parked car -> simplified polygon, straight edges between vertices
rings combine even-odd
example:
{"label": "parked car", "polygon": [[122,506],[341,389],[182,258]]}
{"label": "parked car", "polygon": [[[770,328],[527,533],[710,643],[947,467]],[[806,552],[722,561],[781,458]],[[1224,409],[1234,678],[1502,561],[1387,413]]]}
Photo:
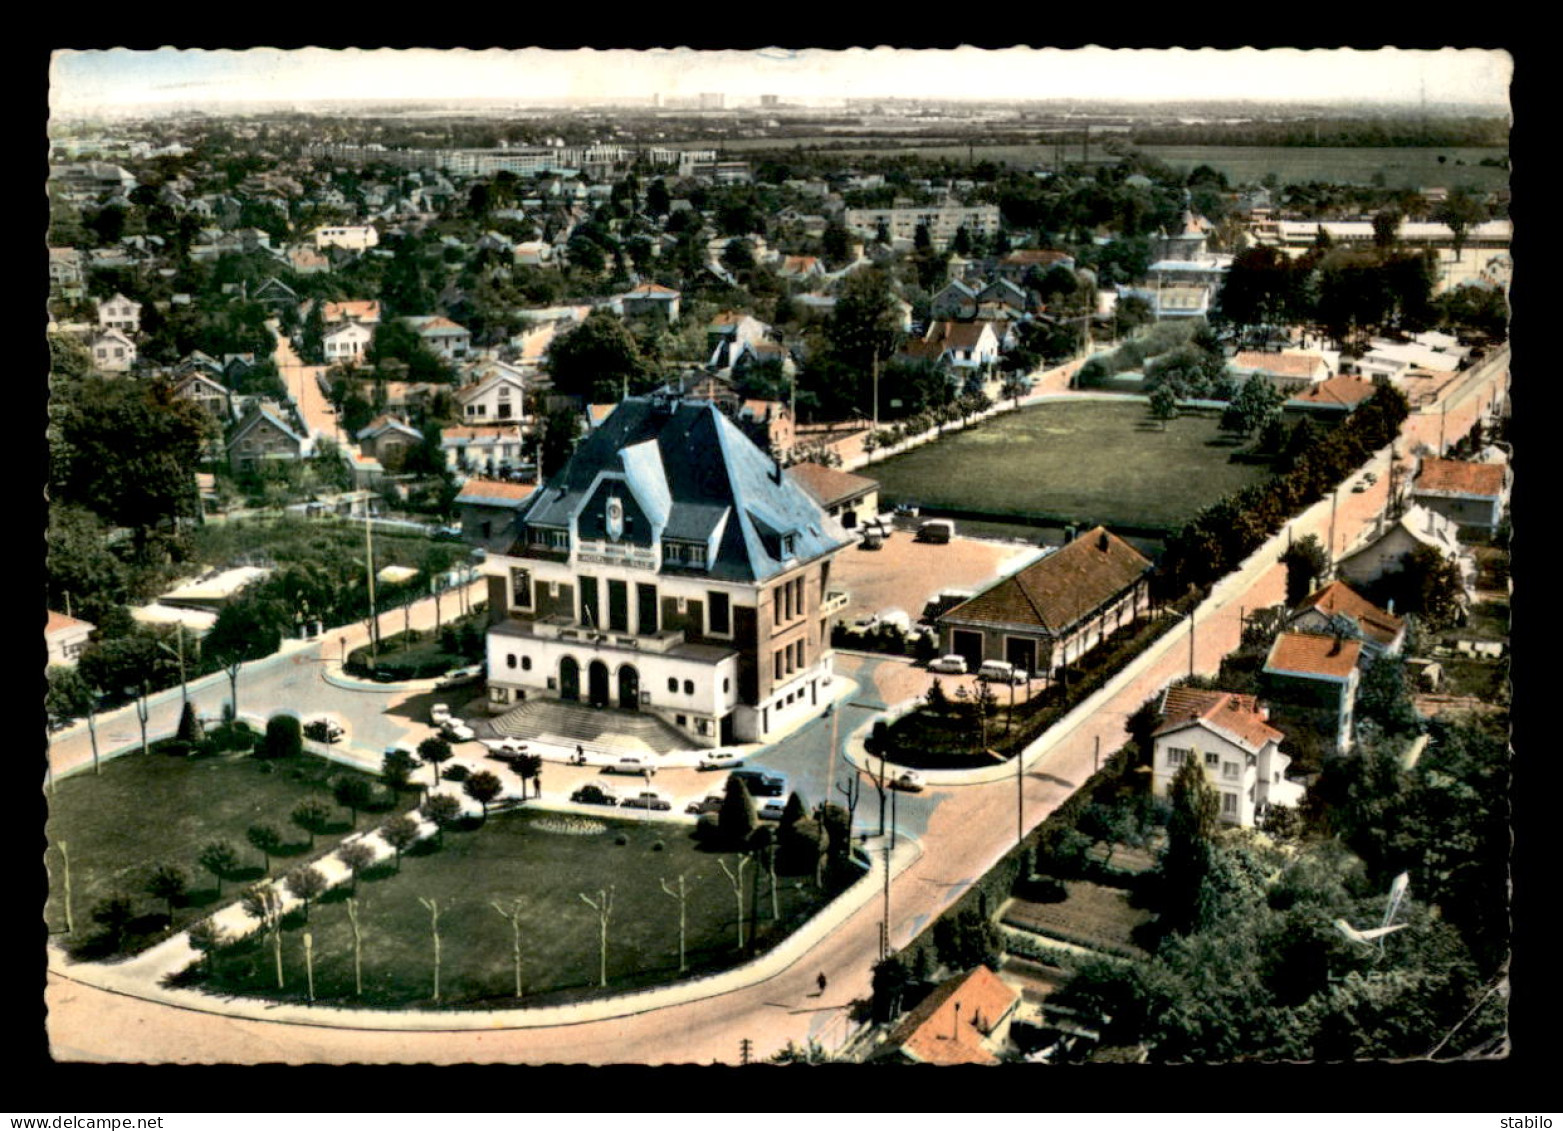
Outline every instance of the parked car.
{"label": "parked car", "polygon": [[785,809],[785,802],[778,798],[769,798],[757,807],[757,815],[762,819],[779,821],[783,816]]}
{"label": "parked car", "polygon": [[328,716],[322,716],[309,720],[304,724],[302,729],[304,737],[316,741],[332,744],[341,741],[345,734],[345,730],[341,724]]}
{"label": "parked car", "polygon": [[689,814],[698,815],[708,813],[719,813],[724,803],[725,797],[721,794],[713,794],[689,804],[684,811]]}
{"label": "parked car", "polygon": [[442,725],[453,716],[448,704],[442,703],[437,703],[430,709],[430,720],[433,725],[438,726]]}
{"label": "parked car", "polygon": [[752,798],[785,797],[787,790],[787,779],[785,775],[753,770],[739,770],[731,772],[730,777],[743,781]]}
{"label": "parked car", "polygon": [[878,533],[874,531],[869,531],[864,533],[861,543],[861,548],[865,550],[878,550],[882,549],[883,541],[883,537]]}
{"label": "parked car", "polygon": [[441,726],[441,735],[449,742],[464,742],[474,740],[475,732],[459,718],[449,717]]}
{"label": "parked car", "polygon": [[922,522],[919,526],[915,541],[936,544],[947,544],[955,534],[955,526],[951,520],[934,519]]}
{"label": "parked car", "polygon": [[604,767],[603,772],[642,775],[650,776],[655,774],[657,766],[648,759],[635,755],[626,755]]}
{"label": "parked car", "polygon": [[569,798],[574,802],[585,804],[596,804],[614,806],[619,805],[619,797],[612,789],[599,783],[587,782],[573,792]]}
{"label": "parked car", "polygon": [[894,514],[912,517],[917,517],[920,511],[920,505],[915,501],[910,500],[897,504],[894,510]]}
{"label": "parked car", "polygon": [[922,790],[925,784],[921,775],[911,770],[904,770],[891,779],[890,784],[892,788],[910,792],[917,792]]}
{"label": "parked car", "polygon": [[527,752],[527,744],[517,739],[507,737],[496,740],[485,740],[484,744],[490,751],[489,757],[504,761],[509,761]]}
{"label": "parked car", "polygon": [[937,673],[963,675],[968,671],[966,659],[961,655],[954,654],[942,656],[930,662],[929,670]]}
{"label": "parked car", "polygon": [[485,669],[483,664],[475,664],[452,670],[439,679],[437,686],[443,688],[464,686],[479,681],[484,677]]}
{"label": "parked car", "polygon": [[699,770],[732,769],[741,767],[744,761],[743,756],[731,751],[715,750],[703,755],[698,759],[697,766]]}
{"label": "parked car", "polygon": [[671,801],[655,791],[642,791],[622,800],[620,804],[621,808],[635,808],[658,811],[667,811],[671,809]]}
{"label": "parked car", "polygon": [[1027,682],[1027,673],[1023,670],[1017,669],[1007,661],[997,660],[988,660],[983,662],[977,674],[978,679],[985,682],[994,682],[1010,684],[1023,684]]}

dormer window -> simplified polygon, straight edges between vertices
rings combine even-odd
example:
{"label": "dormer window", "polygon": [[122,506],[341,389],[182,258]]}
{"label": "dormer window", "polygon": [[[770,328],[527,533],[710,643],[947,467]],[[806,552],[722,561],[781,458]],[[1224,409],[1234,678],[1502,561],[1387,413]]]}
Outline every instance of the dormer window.
{"label": "dormer window", "polygon": [[796,535],[786,534],[781,537],[781,556],[784,558],[790,558],[795,556],[796,548]]}

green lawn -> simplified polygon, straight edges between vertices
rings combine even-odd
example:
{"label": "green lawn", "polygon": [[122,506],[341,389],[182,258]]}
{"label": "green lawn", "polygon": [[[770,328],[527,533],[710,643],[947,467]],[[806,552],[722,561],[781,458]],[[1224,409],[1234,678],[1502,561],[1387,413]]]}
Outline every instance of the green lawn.
{"label": "green lawn", "polygon": [[[165,863],[183,869],[191,889],[189,899],[175,910],[173,925],[181,929],[218,905],[215,879],[197,863],[202,848],[214,840],[228,841],[239,851],[240,869],[223,883],[223,900],[235,897],[242,883],[262,875],[263,857],[247,843],[246,830],[254,824],[272,824],[283,836],[285,852],[271,858],[273,872],[287,870],[329,851],[349,830],[350,813],[334,804],[329,783],[361,772],[309,755],[273,761],[237,754],[198,758],[163,754],[154,747],[147,755],[131,754],[103,762],[101,777],[87,769],[57,782],[47,825],[50,890],[44,917],[52,930],[63,932],[65,924],[62,858],[58,846],[63,839],[69,850],[75,930],[66,941],[84,955],[97,953],[94,941],[101,929],[91,918],[92,907],[115,891],[131,896],[137,915],[125,948],[134,952],[167,936],[167,907],[145,891],[146,878]],[[329,805],[335,822],[309,849],[309,835],[289,821],[295,806],[310,797]],[[399,809],[411,809],[415,795],[403,794]],[[358,817],[361,828],[377,817],[366,814]],[[377,786],[377,797],[390,798]]]}
{"label": "green lawn", "polygon": [[[687,949],[691,973],[729,965],[748,957],[737,949],[736,900],[716,854],[700,849],[686,827],[629,821],[602,821],[603,832],[588,836],[548,830],[560,817],[518,810],[492,815],[484,825],[446,833],[443,847],[428,844],[405,858],[399,875],[387,867],[360,885],[364,1003],[382,1007],[430,1007],[433,973],[430,913],[419,899],[439,900],[442,943],[441,1007],[502,1008],[515,1005],[511,925],[490,904],[523,897],[522,965],[525,1005],[559,1003],[678,979],[678,905],[658,884],[684,874],[687,887]],[[270,943],[257,934],[218,955],[211,987],[221,992],[300,1000],[306,991],[301,915],[295,914],[283,942],[287,986],[278,992]],[[343,890],[318,904],[311,913],[316,999],[342,1003],[353,1000],[352,935]],[[772,920],[768,879],[761,872],[759,946],[768,948],[822,904],[811,877],[779,877],[780,920]],[[598,914],[579,897],[611,886],[615,889],[608,933],[608,990],[598,989],[599,927]],[[752,865],[744,871],[744,907],[750,908]]]}
{"label": "green lawn", "polygon": [[887,505],[913,499],[927,508],[997,518],[1024,516],[1049,522],[1118,525],[1147,529],[1175,529],[1218,498],[1267,477],[1265,467],[1229,461],[1236,448],[1220,431],[1215,417],[1186,415],[1168,423],[1165,432],[1151,419],[1144,402],[1048,403],[1002,415],[914,450],[871,465],[867,472],[882,483],[882,499]]}

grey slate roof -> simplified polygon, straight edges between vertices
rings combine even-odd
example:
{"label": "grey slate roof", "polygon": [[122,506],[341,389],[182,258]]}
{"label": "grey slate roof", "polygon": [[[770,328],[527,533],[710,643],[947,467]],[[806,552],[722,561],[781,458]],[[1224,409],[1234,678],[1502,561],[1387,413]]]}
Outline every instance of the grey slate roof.
{"label": "grey slate roof", "polygon": [[[592,538],[599,524],[586,510],[598,506],[604,497],[603,482],[622,484],[628,495],[625,511],[638,519],[625,533],[625,541],[647,546],[664,537],[690,541],[715,541],[706,571],[713,577],[738,581],[757,581],[850,544],[850,540],[812,499],[710,402],[630,397],[621,403],[580,445],[566,466],[530,498],[518,516],[518,524],[569,528],[582,516],[581,532]],[[793,538],[792,553],[784,556],[783,536]]]}

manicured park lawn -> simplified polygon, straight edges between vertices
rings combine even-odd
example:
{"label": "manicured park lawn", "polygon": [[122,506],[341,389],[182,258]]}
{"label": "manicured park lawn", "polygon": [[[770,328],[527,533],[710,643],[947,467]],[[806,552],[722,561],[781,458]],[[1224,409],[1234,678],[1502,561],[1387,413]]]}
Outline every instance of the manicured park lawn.
{"label": "manicured park lawn", "polygon": [[[271,860],[273,873],[288,870],[329,851],[349,830],[350,812],[335,805],[330,786],[343,776],[365,776],[358,771],[309,754],[271,761],[234,753],[201,758],[163,754],[154,747],[147,755],[133,753],[103,762],[101,777],[86,769],[57,782],[49,806],[47,862],[51,881],[45,917],[52,931],[65,931],[63,872],[59,843],[64,840],[69,850],[75,932],[67,940],[75,948],[88,947],[101,930],[90,916],[94,905],[116,891],[132,897],[136,916],[124,949],[135,952],[167,935],[167,907],[145,890],[148,876],[165,863],[183,869],[191,890],[189,897],[174,913],[174,927],[182,928],[219,906],[215,878],[197,863],[203,847],[214,841],[227,841],[238,851],[239,868],[223,882],[223,902],[236,898],[243,882],[262,876],[263,858],[245,839],[250,826],[264,823],[279,830],[285,845]],[[310,849],[308,834],[289,820],[295,806],[309,798],[328,805],[334,821]],[[398,803],[399,811],[413,808],[417,795],[407,792]],[[387,804],[390,796],[377,784],[376,799]],[[361,813],[359,827],[377,818]]]}
{"label": "manicured park lawn", "polygon": [[1032,517],[1070,523],[1175,529],[1207,505],[1270,474],[1264,466],[1229,461],[1237,446],[1220,431],[1216,417],[1185,415],[1169,422],[1164,431],[1150,418],[1145,402],[1049,403],[1006,414],[872,466],[864,472],[881,481],[884,502],[916,501],[928,508],[975,515]]}
{"label": "manicured park lawn", "polygon": [[[485,824],[445,832],[443,847],[430,842],[404,857],[399,875],[387,865],[359,884],[364,1004],[382,1007],[432,1007],[433,959],[430,912],[420,899],[439,901],[442,950],[440,1007],[506,1008],[515,1006],[512,924],[492,908],[521,896],[523,1005],[559,1003],[678,979],[678,905],[658,884],[685,876],[687,899],[687,951],[691,973],[730,965],[748,957],[737,949],[736,897],[718,861],[736,868],[736,858],[701,850],[686,826],[603,819],[596,835],[549,831],[571,821],[556,814],[515,810],[491,815]],[[283,937],[286,988],[278,992],[271,943],[257,934],[217,955],[212,990],[301,1001],[306,993],[302,917],[295,912]],[[338,1004],[354,1003],[352,934],[343,888],[317,904],[311,912],[316,1000]],[[762,870],[759,889],[759,945],[763,950],[790,931],[823,903],[811,877],[778,877],[779,920],[772,919],[768,877]],[[580,897],[614,887],[608,934],[608,990],[598,988],[599,918]],[[744,871],[744,905],[749,914],[753,865]]]}

